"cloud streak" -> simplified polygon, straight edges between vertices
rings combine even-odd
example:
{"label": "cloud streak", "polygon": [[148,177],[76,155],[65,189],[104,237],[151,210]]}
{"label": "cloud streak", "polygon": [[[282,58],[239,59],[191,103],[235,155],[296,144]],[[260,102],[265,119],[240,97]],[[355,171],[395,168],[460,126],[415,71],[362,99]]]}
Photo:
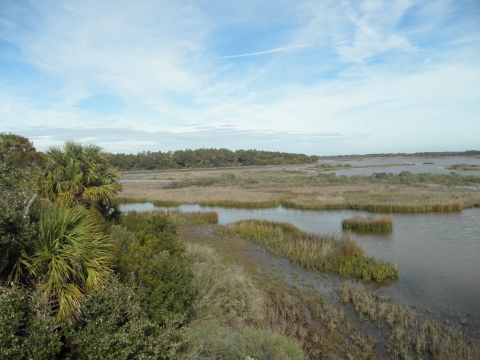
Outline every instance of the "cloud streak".
{"label": "cloud streak", "polygon": [[[129,2],[100,0],[94,4],[66,2],[62,5],[52,1],[27,3],[5,0],[0,5],[0,130],[35,136],[34,128],[42,134],[35,137],[44,147],[67,136],[82,141],[94,141],[110,150],[124,148],[136,153],[151,145],[162,149],[166,142],[170,150],[197,147],[237,147],[277,150],[298,148],[309,154],[344,153],[349,149],[354,153],[460,150],[478,147],[480,110],[480,51],[478,47],[480,14],[460,2],[400,0],[390,1],[283,1],[265,4],[246,2],[240,4],[160,1],[147,0],[133,6]],[[129,129],[133,137],[115,135],[117,129]],[[319,141],[306,141],[308,134]],[[341,134],[336,137],[317,134]],[[88,131],[88,136],[75,135]]]}
{"label": "cloud streak", "polygon": [[301,44],[303,45],[298,45],[292,46],[282,47],[264,51],[235,55],[221,56],[220,59],[227,59],[232,58],[247,57],[263,55],[276,53],[288,51],[312,46],[315,44]]}

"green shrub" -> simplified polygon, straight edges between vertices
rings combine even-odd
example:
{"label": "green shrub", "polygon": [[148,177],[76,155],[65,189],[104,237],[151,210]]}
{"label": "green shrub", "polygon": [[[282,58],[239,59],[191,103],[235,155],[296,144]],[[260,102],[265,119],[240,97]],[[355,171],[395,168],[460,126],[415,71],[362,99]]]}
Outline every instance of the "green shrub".
{"label": "green shrub", "polygon": [[192,312],[192,306],[197,294],[197,290],[193,283],[193,273],[188,263],[188,259],[175,231],[175,227],[169,216],[163,213],[153,214],[138,214],[133,211],[123,216],[121,224],[126,227],[129,231],[134,230],[135,234],[131,240],[124,254],[119,257],[118,270],[125,279],[132,276],[141,284],[142,300],[142,306],[151,319],[162,325],[169,316],[177,314],[188,317]]}
{"label": "green shrub", "polygon": [[49,314],[48,307],[41,301],[41,297],[39,293],[30,294],[27,290],[16,287],[11,288],[0,288],[0,359],[7,359],[11,360],[20,359],[51,359],[60,353],[62,344],[60,340],[62,335],[59,329],[59,321],[54,317]]}
{"label": "green shrub", "polygon": [[148,319],[141,308],[137,288],[132,284],[122,284],[116,278],[104,288],[89,294],[84,303],[82,320],[80,324],[71,325],[67,332],[67,340],[70,351],[69,358],[74,359],[96,359],[100,358],[115,359],[142,359],[146,358],[165,359],[177,359],[181,358],[179,353],[187,340],[185,329],[178,326],[184,321],[181,316],[171,317],[165,321],[164,327]]}

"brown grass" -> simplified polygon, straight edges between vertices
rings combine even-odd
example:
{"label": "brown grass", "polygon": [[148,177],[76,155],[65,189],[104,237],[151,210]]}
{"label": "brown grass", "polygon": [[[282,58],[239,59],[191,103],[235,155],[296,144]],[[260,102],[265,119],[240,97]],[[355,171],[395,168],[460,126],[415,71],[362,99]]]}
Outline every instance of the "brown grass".
{"label": "brown grass", "polygon": [[[428,183],[396,184],[389,183],[390,180],[377,179],[373,177],[360,177],[349,179],[336,178],[328,175],[314,175],[293,171],[255,171],[243,170],[230,173],[208,172],[181,174],[186,181],[176,188],[164,183],[133,182],[123,183],[122,198],[148,199],[167,204],[197,204],[215,206],[256,208],[275,207],[279,204],[289,208],[318,210],[339,209],[355,209],[376,212],[412,212],[457,211],[480,204],[480,186],[448,186]],[[440,178],[441,181],[460,181],[453,177],[451,178]],[[401,175],[392,180],[402,179]]]}

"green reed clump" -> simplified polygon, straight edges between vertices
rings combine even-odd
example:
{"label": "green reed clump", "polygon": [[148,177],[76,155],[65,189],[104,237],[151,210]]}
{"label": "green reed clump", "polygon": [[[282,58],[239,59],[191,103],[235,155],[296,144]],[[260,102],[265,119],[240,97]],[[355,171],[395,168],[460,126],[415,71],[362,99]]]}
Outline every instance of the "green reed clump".
{"label": "green reed clump", "polygon": [[282,256],[288,258],[295,264],[299,264],[308,269],[314,269],[320,271],[334,272],[344,276],[379,282],[398,279],[398,268],[386,262],[380,261],[363,255],[363,251],[354,240],[348,237],[338,238],[331,236],[308,234],[288,223],[281,223],[258,220],[244,220],[223,227],[219,230],[226,234],[234,233],[258,243],[277,256]]}
{"label": "green reed clump", "polygon": [[480,165],[466,164],[456,164],[452,165],[448,165],[444,166],[445,169],[456,170],[480,170]]}
{"label": "green reed clump", "polygon": [[401,204],[370,204],[364,206],[364,210],[375,212],[444,212],[461,211],[463,207],[463,202],[450,202],[448,203],[426,204],[413,205]]}
{"label": "green reed clump", "polygon": [[366,218],[364,217],[356,216],[348,219],[342,219],[342,229],[345,230],[370,231],[392,231],[392,217],[370,217]]}
{"label": "green reed clump", "polygon": [[168,214],[172,219],[176,225],[193,225],[214,224],[218,224],[218,213],[214,212],[182,212],[178,210],[173,210],[168,212]]}
{"label": "green reed clump", "polygon": [[154,206],[161,207],[176,207],[181,205],[182,203],[177,201],[161,200],[153,200],[152,202]]}
{"label": "green reed clump", "polygon": [[279,200],[264,201],[254,202],[249,202],[230,200],[205,200],[197,202],[201,206],[217,206],[221,207],[240,208],[274,208],[281,204]]}
{"label": "green reed clump", "polygon": [[117,197],[114,199],[114,203],[117,204],[123,204],[140,203],[144,203],[148,202],[148,200],[144,198],[137,198],[121,197]]}

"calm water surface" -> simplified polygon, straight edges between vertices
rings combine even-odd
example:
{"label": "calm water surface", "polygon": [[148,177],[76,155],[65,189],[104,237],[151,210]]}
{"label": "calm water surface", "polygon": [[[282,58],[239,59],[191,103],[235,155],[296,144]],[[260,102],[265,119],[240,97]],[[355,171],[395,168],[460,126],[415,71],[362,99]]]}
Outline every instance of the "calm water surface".
{"label": "calm water surface", "polygon": [[[387,234],[351,233],[357,242],[363,246],[366,254],[399,265],[399,279],[394,284],[382,287],[384,291],[401,303],[415,306],[420,310],[432,311],[435,315],[463,325],[473,337],[480,338],[480,207],[452,213],[395,214],[386,214],[393,217],[393,230]],[[341,219],[357,215],[367,216],[372,214],[364,211],[341,210],[333,211],[294,210],[281,207],[270,209],[236,209],[213,207],[203,207],[196,205],[183,205],[178,208],[182,211],[216,211],[219,216],[219,225],[225,225],[239,220],[250,219],[260,219],[290,223],[305,231],[312,233],[328,233],[337,234],[341,233]],[[156,209],[151,203],[122,205],[120,210],[150,211]]]}

